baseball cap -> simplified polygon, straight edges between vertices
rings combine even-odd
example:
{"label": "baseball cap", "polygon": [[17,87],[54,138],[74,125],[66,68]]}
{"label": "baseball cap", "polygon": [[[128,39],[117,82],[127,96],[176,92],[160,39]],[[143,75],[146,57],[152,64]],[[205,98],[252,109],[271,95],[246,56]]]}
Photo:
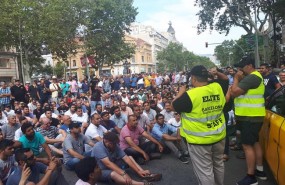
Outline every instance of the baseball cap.
{"label": "baseball cap", "polygon": [[69,129],[78,128],[80,127],[80,124],[77,122],[74,121],[70,123],[69,128]]}
{"label": "baseball cap", "polygon": [[192,68],[190,74],[195,76],[208,78],[208,72],[206,68],[202,65],[197,65]]}
{"label": "baseball cap", "polygon": [[250,64],[254,66],[255,66],[255,60],[253,56],[254,55],[247,55],[243,57],[242,58],[237,64],[234,64],[235,67],[239,67],[242,68],[246,66],[246,65],[250,65]]}
{"label": "baseball cap", "polygon": [[22,110],[20,109],[16,109],[15,112],[15,114],[22,114]]}

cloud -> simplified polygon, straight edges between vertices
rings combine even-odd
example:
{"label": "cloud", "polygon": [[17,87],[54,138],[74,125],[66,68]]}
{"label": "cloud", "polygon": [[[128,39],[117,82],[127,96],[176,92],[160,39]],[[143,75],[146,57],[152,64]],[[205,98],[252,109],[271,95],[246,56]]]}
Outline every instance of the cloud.
{"label": "cloud", "polygon": [[168,22],[171,21],[174,28],[176,32],[176,37],[179,42],[182,42],[185,47],[190,51],[192,51],[197,54],[213,54],[215,46],[212,45],[205,49],[205,42],[212,43],[220,43],[227,39],[238,39],[241,35],[246,33],[240,28],[233,28],[230,33],[227,37],[218,33],[215,31],[207,31],[199,35],[197,33],[198,16],[196,16],[197,12],[200,11],[198,7],[194,6],[194,0],[172,0],[162,1],[160,0],[153,2],[149,0],[136,0],[134,4],[138,6],[139,15],[138,15],[140,23],[154,27],[157,31],[166,31],[168,27]]}

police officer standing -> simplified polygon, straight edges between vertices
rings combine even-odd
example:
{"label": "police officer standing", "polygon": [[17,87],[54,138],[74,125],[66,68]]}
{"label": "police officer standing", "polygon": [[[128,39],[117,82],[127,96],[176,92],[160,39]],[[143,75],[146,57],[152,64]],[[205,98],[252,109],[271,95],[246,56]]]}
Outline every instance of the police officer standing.
{"label": "police officer standing", "polygon": [[267,180],[267,177],[263,170],[263,162],[262,151],[261,147],[259,143],[259,132],[262,126],[263,121],[265,114],[265,109],[264,102],[265,104],[264,94],[265,88],[261,74],[255,70],[255,61],[253,56],[249,55],[242,58],[240,62],[235,65],[239,70],[235,75],[233,84],[231,88],[231,96],[236,98],[234,100],[235,112],[235,116],[238,128],[241,132],[241,141],[246,158],[247,166],[247,175],[241,180],[236,185],[251,185],[258,184],[256,177],[263,180]]}
{"label": "police officer standing", "polygon": [[223,155],[225,143],[226,129],[225,118],[223,113],[223,109],[226,102],[225,96],[228,89],[228,78],[222,73],[216,72],[217,77],[223,80],[217,80],[212,82],[208,82],[208,71],[204,66],[199,65],[192,68],[191,73],[191,83],[194,88],[186,91],[186,86],[181,86],[178,94],[173,101],[172,105],[175,110],[181,114],[181,126],[180,133],[186,140],[188,144],[188,148],[195,173],[198,179],[199,185],[223,185],[224,177],[224,172]]}

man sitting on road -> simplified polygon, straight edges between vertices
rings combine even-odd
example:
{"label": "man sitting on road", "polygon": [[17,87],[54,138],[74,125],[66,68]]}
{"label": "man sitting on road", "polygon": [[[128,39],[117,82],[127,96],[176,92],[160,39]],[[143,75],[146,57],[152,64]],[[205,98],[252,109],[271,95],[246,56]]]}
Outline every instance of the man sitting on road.
{"label": "man sitting on road", "polygon": [[70,170],[74,170],[75,166],[78,162],[86,156],[90,156],[91,151],[89,152],[84,152],[84,144],[89,144],[90,146],[94,146],[94,143],[86,136],[81,133],[80,124],[76,123],[78,122],[73,122],[69,125],[70,133],[71,134],[68,134],[63,143],[63,150],[64,162],[66,169]]}
{"label": "man sitting on road", "polygon": [[8,178],[13,171],[15,167],[15,162],[16,162],[13,156],[14,150],[13,146],[14,142],[11,140],[3,139],[5,140],[0,141],[0,184],[6,184],[6,182]]}
{"label": "man sitting on road", "polygon": [[14,115],[9,115],[8,118],[8,124],[6,124],[3,126],[2,127],[2,132],[5,139],[12,140],[14,139],[16,130],[21,127],[19,123],[16,123],[16,116]]}
{"label": "man sitting on road", "polygon": [[[106,133],[108,132],[106,128],[101,125],[100,126],[101,117],[98,113],[94,113],[91,118],[91,123],[88,127],[85,133],[85,137],[86,136],[90,139],[91,139],[94,144],[102,140],[103,138],[104,133]],[[85,144],[85,151],[87,152],[92,150],[92,148],[88,145]]]}
{"label": "man sitting on road", "polygon": [[73,114],[71,118],[73,120],[71,121],[78,122],[81,124],[81,132],[84,133],[85,133],[85,131],[88,126],[88,115],[87,113],[83,113],[82,107],[76,107],[75,114]]}
{"label": "man sitting on road", "polygon": [[[138,122],[136,116],[132,115],[131,114],[128,118],[128,123],[122,129],[120,135],[120,147],[128,156],[132,156],[139,164],[143,164],[151,158],[156,151],[156,148],[155,143],[158,147],[160,152],[164,151],[163,150],[163,146],[143,129],[143,128],[138,125]],[[138,138],[142,136],[150,141],[140,143]],[[158,155],[158,158],[162,156]]]}
{"label": "man sitting on road", "polygon": [[154,138],[160,142],[163,146],[167,146],[170,150],[174,152],[174,154],[178,157],[181,162],[185,164],[189,163],[188,159],[185,157],[188,157],[189,156],[186,145],[182,139],[181,138],[179,129],[177,129],[177,128],[165,123],[164,118],[165,117],[161,114],[157,114],[156,117],[157,122],[154,126],[151,133]]}
{"label": "man sitting on road", "polygon": [[51,159],[52,157],[51,151],[42,134],[38,132],[35,132],[32,124],[30,123],[26,123],[21,126],[22,133],[25,134],[21,136],[18,143],[17,141],[14,146],[18,147],[21,146],[24,148],[30,148],[35,156],[39,156],[42,152],[41,149],[44,149],[46,156],[47,154],[48,159]]}
{"label": "man sitting on road", "polygon": [[[58,171],[57,168],[60,164],[59,160],[53,157],[50,161],[49,160],[48,166],[42,163],[36,162],[35,157],[31,149],[27,148],[22,148],[15,151],[15,158],[18,164],[18,165],[9,177],[7,181],[6,185],[18,185],[22,176],[23,172],[22,171],[28,170],[25,168],[29,168],[30,174],[25,184],[29,184],[46,185],[48,184],[53,185],[66,185],[68,184],[66,180],[58,168]],[[41,173],[45,175],[40,179],[40,175]]]}
{"label": "man sitting on road", "polygon": [[119,106],[114,106],[113,109],[114,114],[110,117],[110,120],[114,121],[117,126],[121,129],[124,127],[128,120],[127,116],[124,114],[122,114],[120,109]]}
{"label": "man sitting on road", "polygon": [[51,120],[47,118],[43,118],[40,120],[41,124],[42,125],[35,130],[40,133],[45,137],[46,141],[51,149],[51,150],[60,155],[63,155],[63,151],[60,149],[62,144],[66,136],[67,135],[65,131],[54,126],[51,126]]}
{"label": "man sitting on road", "polygon": [[102,112],[101,115],[102,120],[101,120],[100,124],[104,127],[109,131],[115,132],[116,133],[120,133],[121,129],[116,125],[114,121],[110,120],[110,117],[109,112]]}
{"label": "man sitting on road", "polygon": [[116,134],[112,132],[109,132],[104,135],[103,141],[97,142],[92,150],[91,156],[96,158],[98,164],[102,171],[102,175],[99,180],[105,182],[110,182],[114,181],[117,184],[123,184],[130,185],[128,184],[137,185],[149,185],[148,181],[140,182],[131,179],[130,177],[122,167],[125,163],[138,174],[141,178],[147,178],[151,180],[161,180],[161,174],[151,174],[148,170],[144,170],[134,161],[132,157],[128,157],[124,152],[118,145],[119,139]]}

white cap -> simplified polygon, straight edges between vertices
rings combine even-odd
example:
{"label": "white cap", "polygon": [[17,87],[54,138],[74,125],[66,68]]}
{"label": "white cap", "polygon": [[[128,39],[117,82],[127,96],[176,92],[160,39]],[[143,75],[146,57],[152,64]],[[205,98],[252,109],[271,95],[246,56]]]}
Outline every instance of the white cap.
{"label": "white cap", "polygon": [[57,77],[56,76],[52,76],[52,79],[57,79]]}
{"label": "white cap", "polygon": [[25,82],[26,84],[31,82],[28,81]]}

